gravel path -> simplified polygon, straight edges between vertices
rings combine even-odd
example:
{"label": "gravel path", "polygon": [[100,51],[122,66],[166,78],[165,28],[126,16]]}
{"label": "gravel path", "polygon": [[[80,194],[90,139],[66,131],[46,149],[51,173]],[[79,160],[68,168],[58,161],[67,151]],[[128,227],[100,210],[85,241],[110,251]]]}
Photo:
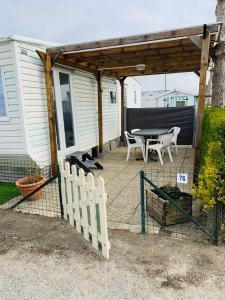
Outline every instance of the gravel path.
{"label": "gravel path", "polygon": [[214,299],[225,299],[225,251],[224,247],[204,246],[197,243],[175,240],[167,236],[153,236],[136,234],[124,231],[110,231],[111,253],[110,260],[107,261],[79,236],[71,226],[58,219],[44,217],[4,211],[0,211],[0,299],[8,299],[103,299]]}

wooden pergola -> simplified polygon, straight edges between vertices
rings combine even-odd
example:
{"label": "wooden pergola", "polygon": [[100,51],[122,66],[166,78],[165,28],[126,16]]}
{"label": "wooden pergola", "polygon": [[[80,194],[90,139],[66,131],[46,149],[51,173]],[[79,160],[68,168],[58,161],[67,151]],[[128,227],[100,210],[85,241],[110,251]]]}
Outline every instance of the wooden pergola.
{"label": "wooden pergola", "polygon": [[196,168],[198,169],[200,153],[200,143],[202,127],[202,121],[205,97],[206,75],[211,54],[211,51],[219,37],[221,25],[220,23],[179,29],[161,32],[144,34],[77,44],[48,48],[46,53],[37,51],[44,62],[45,66],[47,96],[51,150],[52,163],[56,165],[57,159],[56,128],[55,124],[54,105],[52,89],[52,67],[55,65],[61,65],[93,73],[96,77],[98,88],[98,120],[99,140],[98,144],[99,152],[103,152],[103,128],[102,105],[102,96],[101,77],[105,76],[119,80],[121,85],[121,136],[123,139],[124,125],[124,80],[129,76],[137,76],[174,73],[187,72],[195,72],[199,77],[198,118],[196,130],[195,159]]}

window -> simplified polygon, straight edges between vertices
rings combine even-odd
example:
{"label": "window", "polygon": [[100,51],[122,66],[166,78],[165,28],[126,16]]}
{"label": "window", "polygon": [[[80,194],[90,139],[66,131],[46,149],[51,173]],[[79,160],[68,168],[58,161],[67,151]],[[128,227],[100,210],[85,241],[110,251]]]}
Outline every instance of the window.
{"label": "window", "polygon": [[71,96],[70,87],[69,74],[59,72],[59,76],[61,95],[62,104],[63,118],[64,126],[65,138],[66,148],[70,147],[75,145],[74,128],[73,119],[72,107]]}
{"label": "window", "polygon": [[6,106],[6,102],[4,90],[3,83],[3,78],[1,70],[0,71],[0,118],[2,117],[6,117],[7,115]]}
{"label": "window", "polygon": [[110,103],[116,103],[117,101],[117,96],[116,91],[110,90],[109,95],[110,99]]}
{"label": "window", "polygon": [[163,99],[164,103],[164,107],[169,107],[169,98],[167,97]]}
{"label": "window", "polygon": [[184,107],[185,105],[185,101],[181,100],[182,101],[176,101],[176,107]]}

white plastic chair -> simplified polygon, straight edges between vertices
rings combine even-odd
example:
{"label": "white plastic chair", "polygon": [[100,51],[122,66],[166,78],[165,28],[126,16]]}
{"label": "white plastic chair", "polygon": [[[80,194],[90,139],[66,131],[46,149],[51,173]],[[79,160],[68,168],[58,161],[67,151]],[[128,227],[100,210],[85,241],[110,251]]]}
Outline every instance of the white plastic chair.
{"label": "white plastic chair", "polygon": [[156,140],[149,139],[147,140],[146,149],[146,153],[145,162],[149,161],[148,160],[148,151],[149,149],[157,151],[160,161],[161,165],[164,165],[163,158],[162,160],[162,155],[164,152],[164,150],[167,150],[169,155],[170,161],[173,162],[173,158],[172,158],[170,146],[171,146],[171,140],[173,136],[172,132],[167,134],[164,134],[159,136],[159,140],[158,138],[159,143],[155,144],[149,144],[153,141],[155,141]]}
{"label": "white plastic chair", "polygon": [[[132,129],[131,132],[131,134],[136,132],[141,129]],[[139,136],[141,139],[143,144],[145,144],[145,141],[143,136]]]}
{"label": "white plastic chair", "polygon": [[144,159],[145,157],[145,146],[142,141],[141,137],[131,135],[126,131],[124,131],[124,132],[126,138],[128,150],[127,151],[127,160],[129,159],[130,155],[132,149],[141,148],[142,154]]}
{"label": "white plastic chair", "polygon": [[178,134],[179,134],[181,129],[178,127],[172,127],[169,131],[169,133],[173,133],[173,135],[171,141],[171,149],[173,152],[173,145],[175,148],[177,156],[178,154],[177,144],[177,140]]}

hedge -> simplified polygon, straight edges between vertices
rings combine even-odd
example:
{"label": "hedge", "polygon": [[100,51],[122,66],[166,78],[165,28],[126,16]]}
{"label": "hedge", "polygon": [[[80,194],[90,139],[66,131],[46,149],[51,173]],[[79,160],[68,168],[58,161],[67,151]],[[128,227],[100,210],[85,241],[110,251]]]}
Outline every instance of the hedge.
{"label": "hedge", "polygon": [[201,164],[200,173],[197,186],[195,186],[194,190],[194,194],[198,199],[204,201],[206,209],[213,207],[216,202],[220,202],[225,203],[225,108],[206,108],[204,112],[203,125],[202,135],[201,154]]}
{"label": "hedge", "polygon": [[216,142],[221,143],[221,148],[211,153],[213,161],[218,168],[222,174],[225,174],[225,162],[224,158],[225,152],[225,108],[206,108],[204,112],[203,125],[202,135],[201,154],[201,167],[205,166],[206,161],[205,160],[208,154],[209,148],[211,143]]}

